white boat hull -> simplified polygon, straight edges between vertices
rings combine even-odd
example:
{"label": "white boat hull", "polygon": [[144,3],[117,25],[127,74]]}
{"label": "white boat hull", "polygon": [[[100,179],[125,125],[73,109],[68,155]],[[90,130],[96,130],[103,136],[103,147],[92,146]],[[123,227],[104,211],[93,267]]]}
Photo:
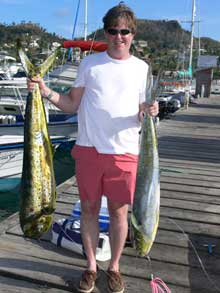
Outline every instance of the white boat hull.
{"label": "white boat hull", "polygon": [[0,151],[0,179],[7,178],[20,177],[22,172],[23,154],[23,149],[14,150]]}
{"label": "white boat hull", "polygon": [[[0,125],[0,179],[5,178],[16,177],[20,177],[22,172],[23,154],[23,133],[24,129],[22,124],[18,125]],[[70,140],[75,140],[77,135],[77,123],[69,122],[55,122],[48,125],[49,134],[51,139],[52,143],[56,146],[63,142]]]}
{"label": "white boat hull", "polygon": [[[72,139],[76,138],[77,132],[77,122],[67,121],[63,121],[65,122],[53,122],[48,124],[48,129],[50,137],[65,137],[72,138]],[[23,142],[23,134],[24,132],[23,123],[19,123],[15,124],[0,124],[0,144],[9,142],[10,143],[14,142],[14,138],[16,143],[19,136],[20,137],[20,141]],[[6,141],[2,139],[4,135],[5,136],[9,136],[6,138],[11,140],[10,141]]]}

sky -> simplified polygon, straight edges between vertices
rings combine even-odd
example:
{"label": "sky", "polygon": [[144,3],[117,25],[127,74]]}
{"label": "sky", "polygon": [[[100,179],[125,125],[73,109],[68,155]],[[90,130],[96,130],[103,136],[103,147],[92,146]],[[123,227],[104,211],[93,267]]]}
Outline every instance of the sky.
{"label": "sky", "polygon": [[[19,23],[23,21],[37,23],[49,32],[71,39],[73,35],[73,30],[76,17],[77,6],[79,0],[0,0],[0,23],[6,24]],[[164,19],[169,20],[178,20],[183,28],[190,31],[191,27],[190,22],[192,18],[192,4],[193,0],[126,0],[125,4],[133,9],[138,19],[143,19],[160,20]],[[195,0],[196,4],[195,26],[194,33],[194,37],[209,37],[215,40],[220,40],[220,0]],[[121,0],[87,0],[88,4],[87,15],[88,13],[88,32],[93,32],[97,29],[102,28],[102,19],[106,12],[112,7],[118,4]],[[75,33],[73,37],[84,37],[85,10],[85,0],[81,0]]]}

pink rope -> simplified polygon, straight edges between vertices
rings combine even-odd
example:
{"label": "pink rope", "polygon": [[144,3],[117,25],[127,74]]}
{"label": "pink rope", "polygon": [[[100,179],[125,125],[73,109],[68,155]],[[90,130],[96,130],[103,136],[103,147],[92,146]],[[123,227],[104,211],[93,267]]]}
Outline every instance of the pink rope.
{"label": "pink rope", "polygon": [[150,283],[152,289],[152,293],[171,293],[171,291],[163,281],[159,278],[155,278],[151,280]]}

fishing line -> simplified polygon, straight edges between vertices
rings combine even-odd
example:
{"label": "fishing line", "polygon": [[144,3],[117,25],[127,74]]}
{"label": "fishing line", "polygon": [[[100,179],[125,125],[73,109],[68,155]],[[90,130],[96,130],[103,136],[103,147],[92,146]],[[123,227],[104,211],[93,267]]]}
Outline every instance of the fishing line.
{"label": "fishing line", "polygon": [[[157,277],[154,277],[152,264],[151,259],[149,255],[148,255],[143,258],[149,262],[149,269],[151,273],[150,276],[150,284],[152,291],[152,293],[171,293],[171,291],[164,282],[163,280]],[[137,268],[137,263],[138,253],[137,252],[135,256],[135,260],[136,270]],[[131,233],[130,232],[131,238],[131,243],[133,242],[132,238],[133,238]],[[131,221],[129,227],[129,228],[131,232],[130,226],[131,228]]]}
{"label": "fishing line", "polygon": [[82,246],[73,241],[73,239],[67,234],[65,229],[63,227],[61,223],[57,222],[56,223],[58,224],[61,231],[68,239],[72,242],[79,252],[80,253],[83,255],[84,253],[83,248],[80,247]]}
{"label": "fishing line", "polygon": [[[182,228],[182,227],[177,224],[174,220],[168,217],[165,217],[169,220],[182,232],[184,236],[187,240],[191,246],[198,260],[203,272],[210,283],[219,293],[220,291],[220,289],[215,283],[210,276],[205,267],[194,245],[185,232]],[[154,88],[154,96],[156,96],[156,91],[159,91],[159,87],[158,85],[160,78],[161,80],[162,73],[161,75],[162,69],[160,68]],[[179,171],[173,169],[165,168],[160,168],[160,171],[171,172],[179,173],[183,173],[188,174],[187,172],[183,170]],[[152,264],[149,256],[148,259],[151,268],[152,268]],[[158,291],[153,291],[153,293],[155,293]],[[153,277],[153,276],[154,275],[150,276]],[[161,291],[160,291],[158,292],[163,292]],[[152,269],[150,270],[152,271]]]}
{"label": "fishing line", "polygon": [[158,169],[162,172],[167,172],[178,173],[187,174],[191,174],[188,172],[183,170],[179,170],[170,168],[165,168],[161,167]]}
{"label": "fishing line", "polygon": [[149,263],[150,271],[152,272],[150,276],[150,284],[152,291],[152,293],[171,293],[171,291],[168,287],[164,282],[163,280],[157,277],[154,277],[151,259],[149,255],[148,254],[145,258]]}
{"label": "fishing line", "polygon": [[215,283],[210,276],[205,267],[196,249],[194,245],[187,234],[185,232],[182,227],[178,224],[172,219],[169,217],[165,217],[169,220],[181,231],[191,246],[197,258],[202,269],[202,270],[210,283],[211,284],[212,284],[217,291],[220,292],[220,289]]}

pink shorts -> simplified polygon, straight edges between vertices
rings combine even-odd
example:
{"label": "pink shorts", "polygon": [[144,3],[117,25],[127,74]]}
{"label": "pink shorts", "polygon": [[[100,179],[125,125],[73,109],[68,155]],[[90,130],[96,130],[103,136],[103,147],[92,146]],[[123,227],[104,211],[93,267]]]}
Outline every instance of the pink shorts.
{"label": "pink shorts", "polygon": [[94,147],[88,147],[75,145],[70,153],[75,160],[76,176],[81,200],[99,200],[103,194],[111,201],[126,204],[130,204],[133,202],[136,178],[138,156],[131,154],[118,155],[108,154],[99,154]]}

